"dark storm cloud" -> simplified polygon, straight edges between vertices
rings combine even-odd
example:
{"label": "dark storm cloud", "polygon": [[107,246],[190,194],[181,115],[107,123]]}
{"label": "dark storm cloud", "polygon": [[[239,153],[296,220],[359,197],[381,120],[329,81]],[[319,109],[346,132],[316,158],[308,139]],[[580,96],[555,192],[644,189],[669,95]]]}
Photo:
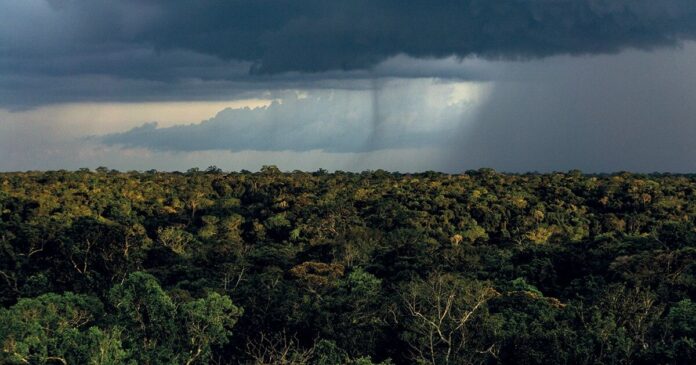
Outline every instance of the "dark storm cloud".
{"label": "dark storm cloud", "polygon": [[467,1],[439,0],[363,0],[341,1],[309,0],[267,0],[225,1],[206,0],[202,1],[167,1],[160,20],[137,37],[158,47],[190,49],[227,58],[256,62],[252,70],[260,72],[305,71],[313,72],[337,69],[360,69],[372,66],[388,57],[402,53],[416,57],[471,56],[518,58],[537,57],[563,53],[585,53],[614,52],[626,47],[651,47],[673,43],[682,38],[692,38],[696,33],[696,3],[690,0],[471,0]]}
{"label": "dark storm cloud", "polygon": [[[673,45],[696,36],[696,2],[689,0],[409,0],[351,0],[337,1],[315,0],[125,0],[121,1],[31,0],[22,1],[0,0],[0,104],[33,104],[73,99],[120,100],[148,95],[152,98],[171,99],[188,93],[213,96],[222,85],[229,91],[249,89],[248,83],[260,83],[266,88],[274,88],[277,81],[297,84],[371,77],[367,70],[394,56],[407,55],[413,58],[431,58],[479,56],[484,58],[525,59],[561,54],[607,53],[631,47],[648,48]],[[414,69],[394,65],[389,69],[380,68],[380,76],[410,76]],[[85,84],[96,77],[107,82],[84,90],[71,88],[74,81]],[[457,74],[446,71],[445,76],[485,78],[470,69]],[[159,91],[150,83],[160,83],[170,91]],[[330,72],[309,77],[305,72]],[[336,74],[335,70],[355,70]],[[437,76],[438,70],[432,70],[430,76]],[[128,92],[119,91],[125,85]]]}
{"label": "dark storm cloud", "polygon": [[632,51],[612,56],[599,56],[583,58],[559,57],[531,63],[505,63],[499,66],[505,70],[488,99],[479,109],[473,125],[463,125],[444,165],[456,171],[488,166],[503,171],[565,171],[576,168],[588,172],[634,171],[639,172],[696,172],[696,71],[696,44],[690,43],[680,50],[651,53]]}

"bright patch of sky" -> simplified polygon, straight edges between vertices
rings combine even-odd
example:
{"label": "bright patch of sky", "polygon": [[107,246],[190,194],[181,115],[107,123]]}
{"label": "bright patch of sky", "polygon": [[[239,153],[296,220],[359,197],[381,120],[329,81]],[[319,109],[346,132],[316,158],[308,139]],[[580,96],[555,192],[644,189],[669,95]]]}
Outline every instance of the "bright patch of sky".
{"label": "bright patch of sky", "polygon": [[[431,169],[433,157],[441,153],[442,140],[469,121],[477,106],[484,100],[490,89],[490,84],[425,78],[421,79],[374,79],[372,89],[335,89],[327,88],[263,92],[259,98],[218,102],[76,103],[50,105],[19,111],[0,110],[0,154],[7,157],[0,161],[0,170],[55,169],[94,168],[102,165],[122,169],[144,169],[177,170],[214,165],[227,169],[256,169],[265,164],[276,164],[285,169],[315,170],[319,168],[354,170],[381,168],[405,170]],[[133,131],[150,122],[158,123],[153,135],[164,133],[166,145],[158,145],[157,139],[130,139]],[[101,143],[103,135],[114,143]],[[379,140],[369,140],[377,132]],[[214,140],[223,140],[222,144],[215,145]],[[274,138],[273,143],[263,143]]]}

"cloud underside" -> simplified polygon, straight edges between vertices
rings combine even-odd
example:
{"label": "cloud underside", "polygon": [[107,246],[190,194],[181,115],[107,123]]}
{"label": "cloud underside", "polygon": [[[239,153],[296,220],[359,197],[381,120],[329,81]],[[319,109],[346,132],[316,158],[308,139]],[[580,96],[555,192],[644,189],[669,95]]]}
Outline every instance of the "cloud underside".
{"label": "cloud underside", "polygon": [[563,1],[507,0],[500,1],[478,0],[360,0],[338,1],[310,0],[244,0],[226,1],[210,0],[178,1],[164,0],[81,3],[67,0],[53,0],[52,16],[78,22],[68,28],[85,47],[131,44],[148,45],[156,49],[184,49],[228,59],[253,62],[252,71],[267,73],[290,71],[323,71],[335,69],[364,69],[399,53],[417,57],[435,57],[480,55],[486,57],[539,57],[563,53],[589,53],[614,52],[626,47],[650,47],[673,43],[682,38],[692,39],[696,33],[696,4],[689,0],[567,0]]}
{"label": "cloud underside", "polygon": [[399,148],[431,148],[441,151],[441,159],[432,161],[432,167],[454,172],[481,167],[491,167],[505,171],[551,171],[577,168],[590,172],[608,172],[624,170],[647,172],[657,171],[690,172],[695,171],[696,105],[696,44],[688,43],[683,49],[657,52],[628,51],[615,55],[588,57],[556,57],[536,62],[504,62],[500,64],[500,81],[492,83],[492,91],[476,101],[447,103],[452,92],[446,84],[433,94],[433,80],[407,80],[375,85],[367,91],[318,91],[310,92],[306,98],[285,97],[282,104],[276,103],[265,109],[228,111],[200,124],[159,129],[152,123],[123,133],[104,136],[103,143],[158,151],[249,150],[272,151],[290,150],[297,151],[319,150],[338,153],[359,152]]}
{"label": "cloud underside", "polygon": [[[224,93],[227,98],[257,87],[267,88],[286,87],[288,83],[297,83],[372,77],[376,68],[377,75],[406,76],[416,72],[407,59],[463,59],[472,56],[488,59],[519,60],[566,54],[614,53],[627,48],[649,49],[677,44],[696,37],[696,2],[689,0],[570,0],[562,1],[506,0],[500,1],[478,0],[358,0],[336,1],[314,0],[178,0],[118,1],[28,0],[24,1],[0,0],[3,11],[0,15],[0,104],[15,106],[79,100],[128,100],[132,98],[193,100],[210,98]],[[478,69],[465,67],[454,76],[472,79],[489,77]],[[449,70],[426,70],[431,76],[440,72],[451,75]],[[390,63],[387,69],[379,66],[395,57],[401,61]]]}

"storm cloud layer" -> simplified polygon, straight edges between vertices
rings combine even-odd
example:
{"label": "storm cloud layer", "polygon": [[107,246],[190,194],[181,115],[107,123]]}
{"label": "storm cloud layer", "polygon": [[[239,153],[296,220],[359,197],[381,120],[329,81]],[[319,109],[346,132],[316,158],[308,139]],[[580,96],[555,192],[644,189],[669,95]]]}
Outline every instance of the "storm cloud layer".
{"label": "storm cloud layer", "polygon": [[[479,57],[487,59],[531,59],[560,54],[614,53],[626,48],[649,49],[676,44],[696,37],[696,2],[689,0],[423,0],[354,0],[336,1],[314,0],[130,0],[116,1],[42,0],[0,1],[0,104],[17,106],[56,102],[88,100],[138,100],[205,99],[245,95],[251,90],[309,83],[317,84],[329,79],[371,78],[373,74],[362,72],[400,55],[418,59]],[[381,76],[407,76],[413,72],[396,63],[389,69],[380,69]],[[458,76],[475,79],[489,77],[463,68]],[[321,76],[300,75],[321,72]]]}
{"label": "storm cloud layer", "polygon": [[679,50],[663,52],[628,51],[617,55],[588,57],[559,57],[531,63],[507,63],[501,65],[502,81],[497,82],[488,99],[479,106],[474,124],[462,128],[445,164],[454,171],[480,166],[488,166],[504,171],[561,171],[576,169],[591,172],[633,171],[638,172],[696,172],[696,44],[692,43]]}
{"label": "storm cloud layer", "polygon": [[[621,170],[691,172],[696,170],[696,119],[696,0],[237,0],[0,0],[0,154],[7,156],[0,169],[77,167],[81,164],[186,169],[191,160],[205,168],[207,158],[230,168],[287,162],[293,167],[362,168],[462,170],[489,167],[507,171],[582,169],[593,173]],[[173,110],[198,110],[195,117],[171,116]],[[116,120],[118,111],[124,111],[124,120]]]}
{"label": "storm cloud layer", "polygon": [[[181,2],[167,8],[160,20],[136,37],[161,47],[190,49],[224,58],[250,61],[254,63],[252,71],[267,73],[287,71],[325,71],[335,69],[359,69],[372,66],[389,57],[403,53],[416,58],[477,55],[485,57],[521,58],[545,56],[562,53],[585,53],[614,52],[626,47],[647,48],[674,43],[681,38],[693,38],[696,34],[696,3],[688,0],[468,0],[413,0],[409,1],[381,0],[326,1],[322,0],[258,0],[222,2],[209,0]],[[188,18],[201,20],[187,23]],[[182,24],[175,28],[171,24]]]}

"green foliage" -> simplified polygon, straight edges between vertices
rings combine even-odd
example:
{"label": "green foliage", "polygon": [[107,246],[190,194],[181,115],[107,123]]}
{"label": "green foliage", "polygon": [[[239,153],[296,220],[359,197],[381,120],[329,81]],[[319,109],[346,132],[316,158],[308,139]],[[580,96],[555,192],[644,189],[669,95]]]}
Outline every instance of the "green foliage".
{"label": "green foliage", "polygon": [[696,364],[696,176],[659,174],[583,175],[577,171],[547,174],[502,174],[488,168],[454,175],[436,173],[404,174],[381,171],[357,173],[316,171],[284,173],[275,166],[264,166],[260,172],[225,173],[213,166],[205,170],[192,169],[185,173],[139,172],[120,173],[109,169],[12,173],[0,174],[0,363],[170,364],[239,363],[266,364],[507,364]]}
{"label": "green foliage", "polygon": [[670,310],[666,318],[667,324],[672,330],[675,336],[680,337],[696,338],[696,304],[689,299],[684,299],[675,304]]}
{"label": "green foliage", "polygon": [[109,296],[111,302],[116,311],[116,319],[118,324],[130,330],[124,344],[133,358],[138,363],[159,364],[178,360],[177,345],[177,337],[178,325],[175,320],[176,316],[176,307],[173,301],[161,287],[153,276],[142,272],[136,272],[129,275],[125,281],[111,289]]}
{"label": "green foliage", "polygon": [[169,248],[170,250],[179,255],[191,255],[192,249],[195,245],[196,240],[194,236],[180,228],[174,227],[169,227],[163,228],[159,227],[157,233],[159,242],[165,247]]}
{"label": "green foliage", "polygon": [[696,359],[696,304],[689,299],[684,299],[675,304],[670,310],[666,318],[664,326],[665,333],[671,338],[663,344],[665,353],[670,360],[686,363],[693,363]]}
{"label": "green foliage", "polygon": [[114,327],[104,333],[98,328],[93,327],[88,330],[92,332],[89,338],[89,344],[90,348],[94,349],[89,361],[89,365],[112,365],[135,364],[135,362],[128,359],[128,353],[123,348],[121,339],[124,335],[123,330],[118,327]]}
{"label": "green foliage", "polygon": [[314,358],[313,365],[324,365],[343,364],[348,361],[348,355],[332,341],[322,340],[315,345],[314,352]]}
{"label": "green foliage", "polygon": [[[119,340],[110,333],[105,333],[94,325],[96,320],[102,313],[103,307],[97,298],[69,293],[61,295],[50,293],[31,299],[22,299],[12,307],[0,310],[0,343],[3,349],[0,357],[3,363],[19,364],[26,363],[44,364],[57,362],[62,363],[120,363],[125,358]],[[102,360],[102,350],[111,352]]]}
{"label": "green foliage", "polygon": [[154,277],[145,273],[137,272],[132,274],[121,284],[116,285],[110,292],[111,301],[117,312],[116,320],[118,324],[130,330],[125,345],[133,359],[138,363],[159,364],[181,363],[190,364],[196,361],[204,361],[210,357],[211,346],[228,343],[231,328],[235,325],[242,311],[232,303],[229,297],[213,293],[206,297],[177,305],[161,287]]}
{"label": "green foliage", "polygon": [[520,277],[515,279],[511,281],[511,289],[517,291],[522,291],[527,292],[540,297],[544,295],[537,289],[537,288],[532,285],[528,283],[527,283],[525,279]]}
{"label": "green foliage", "polygon": [[216,293],[211,293],[205,298],[198,299],[184,304],[178,309],[179,314],[178,323],[185,327],[185,342],[188,349],[186,363],[191,363],[195,361],[206,362],[211,355],[211,346],[224,344],[228,342],[232,328],[242,314],[242,310],[234,305],[229,297],[220,295]]}

